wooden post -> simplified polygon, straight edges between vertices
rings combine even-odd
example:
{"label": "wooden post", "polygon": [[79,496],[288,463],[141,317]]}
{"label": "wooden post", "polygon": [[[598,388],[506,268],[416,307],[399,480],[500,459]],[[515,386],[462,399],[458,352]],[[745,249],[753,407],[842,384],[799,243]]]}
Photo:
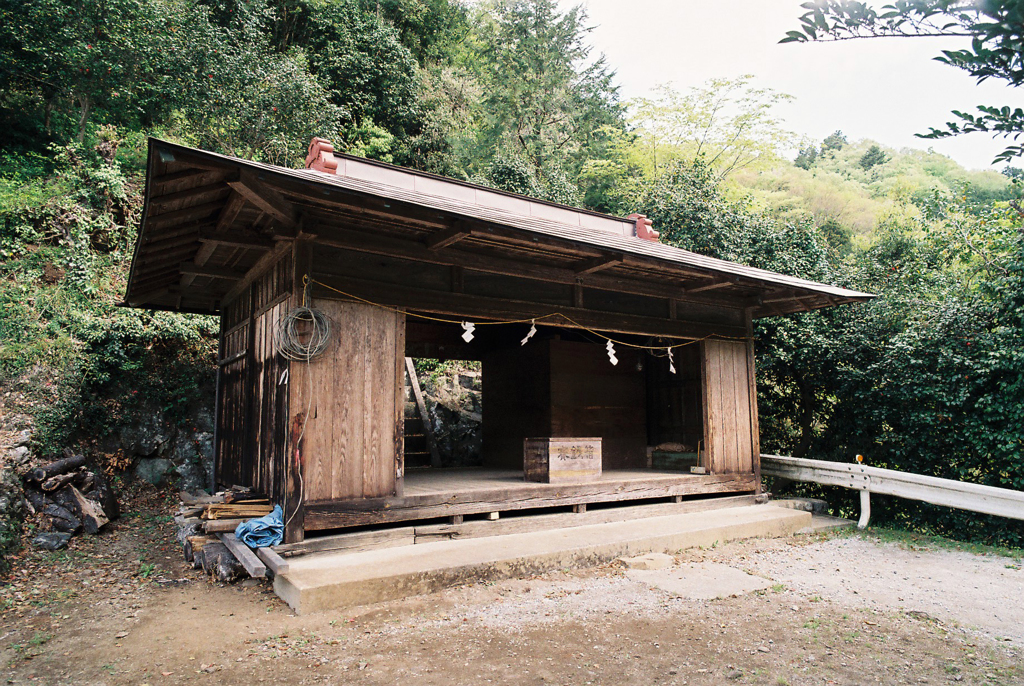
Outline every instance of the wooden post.
{"label": "wooden post", "polygon": [[867,528],[869,522],[871,513],[870,498],[870,490],[864,489],[860,491],[861,514],[857,526],[862,530]]}
{"label": "wooden post", "polygon": [[247,464],[257,452],[258,446],[258,439],[255,429],[258,410],[256,405],[257,391],[257,362],[263,363],[257,359],[255,346],[256,328],[256,319],[255,314],[257,289],[251,286],[240,296],[249,302],[247,318],[248,324],[244,360],[245,375],[242,382],[244,409],[243,417],[242,454],[243,465]]}
{"label": "wooden post", "polygon": [[[222,378],[224,374],[224,365],[218,364],[215,379],[215,400],[213,434],[214,469],[213,482],[206,484],[211,492],[215,492],[219,476],[218,469],[222,462],[220,439],[220,429],[223,418],[222,413]],[[225,317],[222,310],[219,318],[220,320],[217,360],[224,360],[224,349],[226,334]]]}
{"label": "wooden post", "polygon": [[[709,439],[712,434],[711,422],[709,385],[707,362],[707,346],[705,340],[698,343],[699,350],[701,391],[701,408],[703,416],[703,434],[702,441],[698,441],[698,466],[704,467],[707,474],[713,474],[709,446]],[[704,447],[703,453],[701,449],[702,442]]]}
{"label": "wooden post", "polygon": [[[301,542],[304,538],[304,449],[304,430],[307,420],[305,408],[291,408],[296,411],[289,417],[287,449],[284,458],[284,481],[282,505],[284,511],[285,527],[284,543]],[[292,296],[296,306],[304,306],[304,277],[311,273],[312,255],[312,243],[307,240],[296,240],[293,245]]]}
{"label": "wooden post", "polygon": [[763,489],[762,484],[760,464],[760,450],[757,395],[754,345],[753,340],[752,315],[753,307],[744,309],[745,319],[745,326],[747,333],[747,362],[751,427],[752,455],[753,468],[756,486],[756,494],[760,495]]}
{"label": "wooden post", "polygon": [[405,403],[404,384],[404,368],[411,360],[405,356],[405,343],[406,331],[404,309],[396,319],[395,344],[395,362],[394,391],[395,403],[394,414],[395,478],[395,496],[404,496],[404,474],[405,470],[404,457],[404,407]]}

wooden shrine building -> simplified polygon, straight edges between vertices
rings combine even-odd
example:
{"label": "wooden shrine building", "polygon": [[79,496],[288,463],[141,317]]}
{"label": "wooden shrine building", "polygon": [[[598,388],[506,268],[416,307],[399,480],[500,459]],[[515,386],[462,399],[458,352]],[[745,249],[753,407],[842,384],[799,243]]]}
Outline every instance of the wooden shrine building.
{"label": "wooden shrine building", "polygon": [[[287,169],[150,140],[143,216],[125,299],[133,307],[217,315],[221,320],[215,442],[217,482],[251,487],[283,505],[288,520],[286,542],[299,541],[308,532],[402,521],[624,500],[758,492],[760,481],[752,319],[868,300],[870,295],[710,258],[664,245],[643,216],[612,217],[336,153],[325,140],[313,139],[306,169]],[[483,438],[479,467],[459,470],[404,465],[405,357],[478,360],[482,362]],[[523,480],[524,438],[600,438],[600,477],[579,484],[532,483]],[[277,331],[283,316],[304,303],[323,314],[331,327],[324,353],[312,359],[293,361],[280,353]],[[695,459],[685,467],[652,461],[652,452],[665,443]],[[538,331],[523,343],[533,323]]]}

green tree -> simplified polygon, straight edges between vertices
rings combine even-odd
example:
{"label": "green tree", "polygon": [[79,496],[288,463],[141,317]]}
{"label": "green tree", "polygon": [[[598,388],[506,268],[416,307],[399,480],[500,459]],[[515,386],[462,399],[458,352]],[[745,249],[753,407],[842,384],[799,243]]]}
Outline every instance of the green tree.
{"label": "green tree", "polygon": [[846,137],[839,129],[828,136],[821,142],[821,155],[832,155],[841,150],[848,142]]}
{"label": "green tree", "polygon": [[344,111],[332,102],[331,92],[324,80],[310,73],[305,51],[297,47],[283,52],[275,50],[270,40],[270,28],[275,16],[265,4],[253,2],[234,4],[227,20],[219,19],[216,12],[196,5],[194,10],[168,19],[167,32],[172,37],[167,48],[172,57],[169,72],[174,75],[175,93],[185,120],[182,126],[189,140],[202,147],[245,158],[253,158],[277,164],[291,165],[302,159],[310,137],[314,135],[333,137],[340,127]]}
{"label": "green tree", "polygon": [[863,170],[868,170],[877,165],[883,164],[888,161],[888,155],[876,144],[872,144],[858,160],[858,164]]}
{"label": "green tree", "polygon": [[659,86],[652,98],[638,98],[630,103],[631,121],[639,136],[638,147],[647,158],[645,165],[654,170],[675,159],[691,160],[703,156],[720,179],[737,170],[780,160],[781,151],[791,146],[796,140],[795,134],[786,130],[775,109],[793,97],[767,88],[757,88],[751,85],[752,75],[745,75],[734,79],[712,79],[702,86],[683,94],[668,85]]}
{"label": "green tree", "polygon": [[819,155],[817,146],[811,145],[800,149],[794,161],[794,165],[805,170],[809,170],[815,163]]}
{"label": "green tree", "polygon": [[[943,50],[936,60],[966,72],[980,82],[991,78],[1001,80],[1014,87],[1024,84],[1024,61],[1021,57],[1024,40],[1024,5],[1017,0],[903,0],[877,8],[866,3],[848,0],[813,0],[802,5],[807,11],[800,17],[801,29],[789,31],[781,42],[832,41],[872,37],[923,37],[928,36],[971,37],[971,48],[959,50]],[[988,132],[994,135],[1016,139],[1024,132],[1024,109],[1005,106],[978,106],[977,112],[952,111],[959,121],[947,122],[944,128],[931,128],[927,134],[917,134],[924,138],[941,138],[975,132]],[[994,162],[1005,161],[1024,154],[1024,145],[1013,144],[995,157]]]}
{"label": "green tree", "polygon": [[[420,42],[415,33],[416,23],[430,22],[432,7],[421,7],[422,14],[415,18],[405,11],[412,5],[400,2],[385,3],[381,8],[367,7],[359,0],[334,0],[330,3],[311,0],[274,0],[273,20],[267,27],[275,51],[287,53],[302,52],[309,73],[328,89],[331,104],[344,113],[344,134],[336,143],[358,153],[369,153],[392,162],[402,143],[419,129],[421,122],[418,64],[406,40],[422,52],[432,49]],[[405,35],[392,23],[392,19],[403,21]],[[423,35],[422,41],[429,44],[430,38]],[[305,136],[307,144],[312,132]]]}
{"label": "green tree", "polygon": [[558,178],[575,179],[596,145],[602,144],[605,126],[622,127],[622,112],[613,78],[603,56],[594,56],[587,40],[586,14],[580,6],[561,13],[555,0],[498,0],[478,17],[479,28],[473,44],[473,66],[483,94],[475,110],[477,136],[466,166],[471,170],[486,168],[494,158],[519,158],[531,164],[540,188],[559,186]]}
{"label": "green tree", "polygon": [[94,117],[100,111],[112,123],[138,125],[140,113],[150,108],[157,93],[153,77],[153,47],[150,40],[161,30],[160,9],[147,0],[100,0],[84,3],[67,0],[43,0],[28,2],[1,0],[0,5],[0,96],[4,101],[9,132],[30,147],[38,147],[38,138],[74,136],[81,144]]}

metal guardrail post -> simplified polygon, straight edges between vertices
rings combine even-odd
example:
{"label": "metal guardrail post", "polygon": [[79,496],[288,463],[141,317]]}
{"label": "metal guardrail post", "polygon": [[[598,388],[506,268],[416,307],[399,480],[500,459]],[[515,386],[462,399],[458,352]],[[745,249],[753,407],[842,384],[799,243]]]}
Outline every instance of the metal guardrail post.
{"label": "metal guardrail post", "polygon": [[860,491],[860,496],[861,514],[857,527],[862,530],[866,528],[868,525],[871,513],[870,496],[870,490],[865,489]]}

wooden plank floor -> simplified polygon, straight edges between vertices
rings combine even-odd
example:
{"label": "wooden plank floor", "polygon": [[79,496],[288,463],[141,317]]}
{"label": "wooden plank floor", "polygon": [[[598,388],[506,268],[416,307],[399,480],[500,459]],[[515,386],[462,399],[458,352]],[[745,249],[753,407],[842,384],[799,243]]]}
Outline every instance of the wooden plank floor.
{"label": "wooden plank floor", "polygon": [[[404,492],[406,496],[449,493],[461,493],[472,491],[515,488],[516,492],[527,491],[548,491],[552,489],[552,484],[525,481],[522,470],[499,470],[479,468],[467,468],[463,469],[410,469],[405,473]],[[612,485],[618,482],[637,481],[674,481],[680,479],[689,479],[695,476],[685,472],[664,470],[637,469],[633,470],[612,470],[604,471],[599,479],[588,483]]]}
{"label": "wooden plank floor", "polygon": [[525,482],[520,472],[479,469],[441,470],[412,470],[406,474],[403,495],[382,498],[306,502],[303,528],[308,531],[486,513],[634,500],[645,500],[669,497],[748,493],[756,492],[757,484],[753,474],[698,475],[658,470],[614,470],[603,473],[601,480],[582,484],[553,484]]}

